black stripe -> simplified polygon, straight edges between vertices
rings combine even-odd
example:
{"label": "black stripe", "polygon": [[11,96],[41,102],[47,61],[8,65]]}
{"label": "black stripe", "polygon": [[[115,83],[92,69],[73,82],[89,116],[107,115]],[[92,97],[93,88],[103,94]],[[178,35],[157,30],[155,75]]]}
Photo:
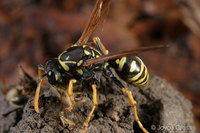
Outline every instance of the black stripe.
{"label": "black stripe", "polygon": [[[147,73],[146,78],[141,83],[137,84],[137,86],[140,86],[141,84],[146,85],[148,81],[147,81],[147,78],[148,78],[149,74]],[[144,82],[146,82],[145,84],[143,84]],[[146,81],[147,81],[147,82]]]}

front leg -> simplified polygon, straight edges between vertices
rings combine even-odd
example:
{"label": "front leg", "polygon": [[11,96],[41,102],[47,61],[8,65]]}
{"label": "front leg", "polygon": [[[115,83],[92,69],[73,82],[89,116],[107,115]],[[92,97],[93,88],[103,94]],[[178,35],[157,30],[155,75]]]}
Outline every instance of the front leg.
{"label": "front leg", "polygon": [[77,80],[75,79],[70,79],[68,89],[68,95],[70,99],[72,104],[70,105],[71,106],[66,109],[70,112],[71,112],[71,111],[75,105],[75,102],[73,96],[73,84],[76,83]]}

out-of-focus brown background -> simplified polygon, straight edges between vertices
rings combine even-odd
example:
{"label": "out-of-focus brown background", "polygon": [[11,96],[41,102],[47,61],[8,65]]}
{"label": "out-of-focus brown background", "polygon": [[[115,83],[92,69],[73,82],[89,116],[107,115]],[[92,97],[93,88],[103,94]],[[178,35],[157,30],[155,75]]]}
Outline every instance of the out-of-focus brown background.
{"label": "out-of-focus brown background", "polygon": [[[163,50],[151,51],[140,55],[147,66],[151,75],[157,75],[165,79],[181,92],[192,102],[193,106],[194,119],[197,129],[200,130],[200,44],[200,2],[197,0],[149,0],[112,0],[111,6],[107,18],[94,35],[99,36],[104,44],[110,52],[134,48],[142,46],[147,46],[161,44],[170,44],[170,48]],[[17,65],[21,64],[27,72],[33,76],[37,75],[37,64],[44,64],[49,59],[53,57],[57,57],[60,53],[78,40],[89,18],[91,12],[96,0],[62,0],[58,1],[48,0],[1,0],[0,3],[0,73],[0,79],[6,79],[8,84],[18,83]]]}

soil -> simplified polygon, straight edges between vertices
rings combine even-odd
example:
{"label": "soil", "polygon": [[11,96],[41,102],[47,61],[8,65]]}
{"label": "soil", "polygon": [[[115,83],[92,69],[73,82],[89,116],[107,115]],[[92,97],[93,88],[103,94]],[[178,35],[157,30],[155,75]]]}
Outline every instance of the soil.
{"label": "soil", "polygon": [[[37,114],[34,110],[33,103],[34,97],[32,96],[28,101],[23,108],[16,109],[9,104],[5,97],[0,94],[0,133],[9,132],[13,133],[26,132],[42,133],[51,132],[76,133],[80,132],[83,123],[92,108],[92,93],[91,89],[86,89],[87,87],[82,90],[81,98],[86,101],[82,103],[77,103],[71,113],[65,112],[66,119],[70,120],[73,124],[62,125],[59,115],[63,108],[61,102],[52,91],[50,86],[42,87],[42,92],[40,93],[39,106],[41,114]],[[150,78],[150,81],[146,88],[141,89],[128,85],[122,81],[125,86],[131,90],[134,97],[137,102],[137,112],[142,123],[147,130],[152,133],[178,133],[182,132],[187,133],[193,133],[196,131],[193,120],[193,115],[191,111],[192,106],[190,101],[184,98],[184,96],[159,77],[154,76]],[[90,122],[88,128],[88,133],[138,133],[142,132],[135,120],[133,109],[129,102],[128,97],[110,80],[102,78],[101,84],[98,90],[98,105]]]}

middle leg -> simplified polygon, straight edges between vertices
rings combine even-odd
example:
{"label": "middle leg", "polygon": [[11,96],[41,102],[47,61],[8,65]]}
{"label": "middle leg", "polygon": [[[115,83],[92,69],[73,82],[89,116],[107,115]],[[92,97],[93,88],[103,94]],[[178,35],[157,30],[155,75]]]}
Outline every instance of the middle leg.
{"label": "middle leg", "polygon": [[83,133],[86,133],[87,131],[88,123],[89,123],[92,116],[97,105],[98,105],[97,98],[97,88],[96,90],[97,86],[96,84],[92,84],[93,94],[93,107],[85,122],[84,121],[84,125],[82,126],[84,126]]}

